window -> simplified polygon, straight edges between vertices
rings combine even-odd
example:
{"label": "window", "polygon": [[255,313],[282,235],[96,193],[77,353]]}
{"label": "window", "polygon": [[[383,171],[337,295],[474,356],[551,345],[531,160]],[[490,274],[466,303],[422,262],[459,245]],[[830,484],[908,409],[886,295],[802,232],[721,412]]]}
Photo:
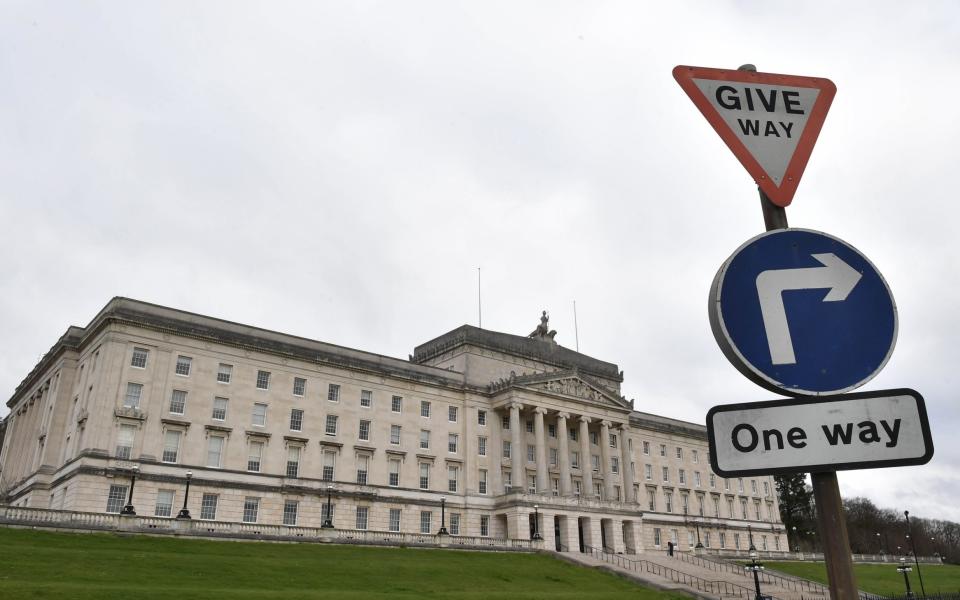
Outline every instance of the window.
{"label": "window", "polygon": [[590,432],[589,435],[590,443],[593,445],[599,445],[599,434],[596,432]]}
{"label": "window", "polygon": [[175,374],[180,376],[184,376],[186,377],[190,375],[191,368],[192,362],[192,358],[180,355],[182,356],[178,356],[175,367]]}
{"label": "window", "polygon": [[327,481],[333,481],[335,476],[335,453],[331,451],[323,452],[322,480]]}
{"label": "window", "polygon": [[242,519],[243,523],[256,523],[258,517],[260,498],[256,497],[245,497]]}
{"label": "window", "polygon": [[337,435],[338,417],[335,415],[327,415],[326,420],[325,432],[327,436],[328,435],[334,436]]}
{"label": "window", "polygon": [[388,530],[392,532],[400,532],[401,513],[401,509],[391,508],[389,511],[389,519]]}
{"label": "window", "polygon": [[422,449],[429,449],[430,445],[430,430],[420,430],[420,436],[419,447]]}
{"label": "window", "polygon": [[534,433],[534,422],[531,420],[526,420],[526,432],[529,433]]}
{"label": "window", "polygon": [[550,466],[557,466],[558,462],[558,450],[555,448],[549,448],[549,462]]}
{"label": "window", "polygon": [[659,547],[661,546],[662,535],[661,530],[660,528],[654,528],[654,546]]}
{"label": "window", "polygon": [[400,461],[395,459],[389,460],[389,465],[388,484],[392,487],[399,487],[400,481]]}
{"label": "window", "polygon": [[458,450],[458,434],[448,434],[448,452],[452,453],[456,453]]}
{"label": "window", "polygon": [[688,547],[693,548],[696,542],[695,533],[692,531],[688,531]]}
{"label": "window", "polygon": [[735,548],[739,550],[740,548],[740,534],[738,533],[734,533],[734,538]]}
{"label": "window", "polygon": [[716,518],[720,518],[720,506],[719,497],[714,497],[713,499],[714,511],[714,517]]}
{"label": "window", "polygon": [[286,477],[291,478],[297,478],[299,475],[299,466],[301,451],[301,446],[288,446],[288,454],[286,468]]}
{"label": "window", "polygon": [[621,486],[617,485],[614,485],[614,499],[619,502],[622,500],[621,491]]}
{"label": "window", "polygon": [[594,495],[597,499],[604,500],[602,491],[603,492],[601,483],[595,481],[594,486]]}
{"label": "window", "polygon": [[734,503],[732,498],[728,498],[727,501],[727,509],[728,517],[731,518],[735,518],[734,513]]}
{"label": "window", "polygon": [[394,445],[399,445],[401,438],[401,427],[398,425],[391,425],[390,443]]}
{"label": "window", "polygon": [[527,480],[527,485],[528,493],[537,493],[536,480],[536,476],[528,473]]}
{"label": "window", "polygon": [[600,455],[591,455],[591,466],[593,471],[599,472],[600,468]]}
{"label": "window", "polygon": [[283,525],[294,526],[297,524],[298,502],[294,500],[285,500],[283,510]]}
{"label": "window", "polygon": [[115,454],[117,459],[129,460],[132,453],[132,449],[136,431],[136,427],[131,425],[120,425],[117,438]]}
{"label": "window", "polygon": [[510,422],[509,415],[503,415],[501,421],[501,428],[504,430],[509,430],[510,428]]}
{"label": "window", "polygon": [[694,474],[694,483],[695,487],[701,487],[701,476],[699,471],[695,471]]}
{"label": "window", "polygon": [[392,412],[398,413],[402,412],[402,396],[393,396],[391,402],[391,408]]}
{"label": "window", "polygon": [[618,441],[617,439],[617,435],[610,432],[609,437],[609,447],[612,448],[617,448]]}
{"label": "window", "polygon": [[144,369],[146,367],[147,359],[149,351],[147,349],[139,348],[134,348],[132,358],[130,363],[132,367]]}
{"label": "window", "polygon": [[226,417],[228,404],[228,398],[216,397],[214,399],[211,417],[214,420],[224,421]]}
{"label": "window", "polygon": [[261,427],[265,426],[267,408],[267,404],[258,403],[253,404],[252,417],[251,419],[252,425]]}
{"label": "window", "polygon": [[503,447],[502,450],[502,454],[503,458],[511,458],[511,441],[505,439],[502,443]]}
{"label": "window", "polygon": [[478,421],[477,422],[479,426],[486,426],[486,411],[482,410],[478,410],[477,417],[478,417]]}
{"label": "window", "polygon": [[746,499],[741,499],[741,515],[744,520],[748,519],[747,503]]}
{"label": "window", "polygon": [[205,520],[216,520],[216,516],[218,503],[218,495],[208,493],[204,493],[202,497],[200,516],[200,519]]}
{"label": "window", "polygon": [[[304,396],[305,392],[306,380],[305,378],[295,377],[293,385],[293,395],[300,397]],[[295,520],[295,514],[294,517]]]}
{"label": "window", "polygon": [[535,446],[533,445],[528,444],[527,447],[527,461],[530,462],[535,462]]}
{"label": "window", "polygon": [[460,513],[450,513],[450,526],[449,530],[450,534],[455,535],[460,535]]}
{"label": "window", "polygon": [[180,414],[184,414],[187,391],[175,390],[172,393],[169,409],[169,413]]}
{"label": "window", "polygon": [[360,406],[363,408],[372,408],[372,391],[368,390],[361,390],[360,401]]}
{"label": "window", "polygon": [[726,536],[725,532],[721,531],[718,535],[719,535],[719,544],[721,549],[725,549],[726,547]]}
{"label": "window", "polygon": [[178,430],[166,430],[164,437],[164,446],[162,454],[162,462],[169,463],[176,463],[178,459],[179,448],[182,432]]}
{"label": "window", "polygon": [[743,478],[738,478],[738,489],[740,493],[744,493],[744,485]]}
{"label": "window", "polygon": [[359,507],[359,505],[356,509],[356,523],[355,528],[359,530],[366,530],[368,526],[368,517],[369,507]]}
{"label": "window", "polygon": [[768,550],[767,537],[766,535],[763,535],[761,539],[762,539],[762,548],[764,551]]}
{"label": "window", "polygon": [[420,511],[420,533],[424,533],[427,534],[431,533],[432,523],[432,511]]}
{"label": "window", "polygon": [[430,485],[430,463],[422,462],[419,465],[419,488],[423,490],[429,489]]}
{"label": "window", "polygon": [[648,441],[643,441],[642,444],[642,451],[644,455],[649,455],[650,453],[650,445]]}
{"label": "window", "polygon": [[163,517],[169,517],[172,515],[172,511],[174,498],[174,491],[160,489],[158,493],[155,506],[155,512],[154,516]]}
{"label": "window", "polygon": [[330,521],[332,524],[334,520],[335,512],[336,505],[324,502],[321,506],[321,518],[322,522]]}
{"label": "window", "polygon": [[580,496],[582,492],[582,484],[581,480],[577,479],[573,479],[574,487],[574,493],[576,496]]}
{"label": "window", "polygon": [[228,384],[231,382],[232,374],[232,365],[221,363],[218,365],[217,379],[216,379],[218,383],[223,383]]}
{"label": "window", "polygon": [[107,513],[120,513],[126,501],[128,487],[125,485],[111,485],[109,489],[106,510]]}
{"label": "window", "polygon": [[247,471],[259,472],[261,468],[261,462],[263,449],[264,445],[263,442],[257,441],[250,441],[248,448],[248,456]]}
{"label": "window", "polygon": [[478,456],[486,456],[486,446],[487,438],[479,435],[478,440]]}
{"label": "window", "polygon": [[682,512],[683,515],[689,514],[689,498],[688,494],[681,494],[681,498]]}
{"label": "window", "polygon": [[757,491],[758,491],[757,487],[757,483],[755,479],[752,479],[750,483],[751,483],[751,491],[753,495],[757,495]]}
{"label": "window", "polygon": [[756,520],[761,520],[761,504],[758,500],[754,503],[755,507],[755,512]]}
{"label": "window", "polygon": [[207,457],[206,466],[216,468],[221,468],[222,452],[225,438],[221,436],[210,436],[208,440]]}
{"label": "window", "polygon": [[644,476],[645,480],[652,480],[652,465],[650,464],[645,464],[644,467]]}
{"label": "window", "polygon": [[368,480],[369,458],[367,455],[360,455],[356,457],[357,466],[356,475],[356,483],[362,485],[366,485]]}
{"label": "window", "polygon": [[124,403],[124,407],[139,409],[143,386],[144,385],[135,383],[128,383]]}
{"label": "window", "polygon": [[480,520],[480,536],[485,537],[489,536],[489,515],[481,515]]}
{"label": "window", "polygon": [[431,403],[428,401],[420,401],[420,416],[428,419],[431,415]]}
{"label": "window", "polygon": [[692,462],[694,463],[698,463],[699,461],[699,457],[698,452],[696,449],[692,450]]}
{"label": "window", "polygon": [[359,424],[358,439],[361,441],[370,441],[370,428],[371,422],[368,420],[360,420]]}
{"label": "window", "polygon": [[679,461],[683,459],[683,450],[681,447],[677,447],[676,450],[676,457]]}
{"label": "window", "polygon": [[724,478],[724,489],[725,491],[729,491],[730,489],[730,484],[729,479]]}
{"label": "window", "polygon": [[458,472],[459,470],[457,466],[448,465],[448,491],[454,493],[458,491]]}
{"label": "window", "polygon": [[662,457],[666,457],[666,445],[664,444],[660,444],[660,456]]}
{"label": "window", "polygon": [[662,467],[662,481],[665,482],[669,482],[669,468],[667,467]]}
{"label": "window", "polygon": [[716,486],[716,478],[715,474],[711,473],[709,475],[709,484],[710,488],[715,488]]}
{"label": "window", "polygon": [[557,429],[556,425],[552,424],[548,424],[547,427],[548,437],[552,438],[556,438],[557,436]]}
{"label": "window", "polygon": [[510,492],[512,487],[512,472],[508,469],[504,469],[502,472],[503,481],[504,485],[504,493]]}
{"label": "window", "polygon": [[293,431],[302,431],[303,413],[303,409],[291,409],[290,418],[290,429]]}
{"label": "window", "polygon": [[457,422],[458,418],[458,407],[454,406],[448,406],[448,422]]}
{"label": "window", "polygon": [[264,390],[268,390],[269,386],[271,373],[263,370],[258,370],[256,384],[256,388]]}
{"label": "window", "polygon": [[333,402],[339,402],[340,392],[340,385],[332,383],[328,385],[328,401]]}
{"label": "window", "polygon": [[648,489],[647,493],[648,505],[648,510],[655,512],[656,510],[656,494],[654,490]]}
{"label": "window", "polygon": [[768,480],[763,482],[764,496],[766,497],[770,495],[770,488]]}
{"label": "window", "polygon": [[673,512],[673,492],[664,492],[665,502],[665,510],[668,514]]}
{"label": "window", "polygon": [[570,428],[569,433],[569,439],[572,441],[577,441],[578,439],[578,433],[576,428]]}
{"label": "window", "polygon": [[619,459],[616,457],[611,457],[611,466],[610,464],[611,472],[612,474],[616,474],[619,473]]}
{"label": "window", "polygon": [[573,468],[580,468],[580,453],[577,451],[573,451],[571,457],[572,455],[571,466]]}
{"label": "window", "polygon": [[479,469],[478,486],[478,494],[487,494],[487,470],[483,469]]}
{"label": "window", "polygon": [[685,485],[686,483],[685,470],[683,469],[679,469],[678,472],[678,481],[680,485]]}

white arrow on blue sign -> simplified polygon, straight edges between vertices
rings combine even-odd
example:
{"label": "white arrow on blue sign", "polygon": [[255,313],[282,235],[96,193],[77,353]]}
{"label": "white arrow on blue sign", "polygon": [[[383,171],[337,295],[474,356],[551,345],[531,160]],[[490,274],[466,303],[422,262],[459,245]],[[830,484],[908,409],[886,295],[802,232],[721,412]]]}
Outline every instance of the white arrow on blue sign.
{"label": "white arrow on blue sign", "polygon": [[897,337],[897,312],[893,297],[883,277],[866,257],[849,244],[825,233],[801,229],[779,229],[762,234],[745,243],[720,268],[711,287],[709,313],[714,336],[727,358],[748,378],[769,390],[790,395],[821,395],[847,392],[867,382],[883,368],[892,353]]}

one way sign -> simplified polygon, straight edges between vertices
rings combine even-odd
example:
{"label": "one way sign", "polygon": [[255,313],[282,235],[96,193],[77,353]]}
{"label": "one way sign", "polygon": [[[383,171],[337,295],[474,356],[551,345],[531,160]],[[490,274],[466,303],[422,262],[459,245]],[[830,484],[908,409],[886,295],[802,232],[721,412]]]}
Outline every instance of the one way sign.
{"label": "one way sign", "polygon": [[774,204],[786,208],[791,202],[836,92],[836,86],[828,79],[734,70],[727,70],[680,65],[673,70],[674,77],[739,160]]}

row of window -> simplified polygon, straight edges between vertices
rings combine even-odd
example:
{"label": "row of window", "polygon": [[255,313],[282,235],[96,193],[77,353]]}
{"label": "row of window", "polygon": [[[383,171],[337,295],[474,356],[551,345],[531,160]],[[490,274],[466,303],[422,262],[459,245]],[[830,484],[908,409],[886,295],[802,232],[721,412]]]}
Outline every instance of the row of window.
{"label": "row of window", "polygon": [[[695,530],[687,530],[687,538],[688,549],[693,549],[698,540]],[[670,529],[670,541],[676,549],[680,549],[679,531],[676,529]],[[655,547],[661,547],[663,540],[663,532],[660,527],[653,529]],[[704,529],[702,543],[707,548],[712,548],[712,532]],[[727,532],[721,531],[718,532],[719,549],[727,549]],[[741,533],[735,531],[733,534],[734,549],[741,550]],[[768,536],[764,534],[757,534],[761,541],[761,550],[768,550]],[[780,551],[780,536],[773,535],[775,550]],[[749,534],[744,537],[745,542],[750,543]]]}
{"label": "row of window", "polygon": [[[695,513],[690,508],[690,494],[680,493],[680,500],[681,504],[679,514],[696,514],[706,516],[707,509],[704,494],[696,494],[697,505]],[[739,513],[735,512],[734,498],[726,498],[726,518],[740,518],[746,520],[751,519],[748,510],[748,502],[746,498],[740,498]],[[674,513],[674,492],[665,489],[663,493],[664,503],[664,513]],[[652,512],[658,512],[657,494],[655,490],[647,489],[647,502],[648,510]],[[721,518],[721,504],[719,496],[712,496],[712,517]],[[753,504],[755,521],[765,520],[761,513],[761,500],[754,500]],[[766,520],[775,521],[775,513],[772,502],[766,502]]]}

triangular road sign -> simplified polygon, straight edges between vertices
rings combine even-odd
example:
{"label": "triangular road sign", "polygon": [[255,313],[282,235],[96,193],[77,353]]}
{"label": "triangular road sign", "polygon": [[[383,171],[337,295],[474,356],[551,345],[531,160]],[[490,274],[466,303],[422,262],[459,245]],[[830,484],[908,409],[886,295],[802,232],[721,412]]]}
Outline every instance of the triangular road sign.
{"label": "triangular road sign", "polygon": [[673,69],[674,77],[764,192],[774,204],[786,208],[791,202],[836,92],[836,87],[830,80],[822,78],[697,67],[680,65]]}

